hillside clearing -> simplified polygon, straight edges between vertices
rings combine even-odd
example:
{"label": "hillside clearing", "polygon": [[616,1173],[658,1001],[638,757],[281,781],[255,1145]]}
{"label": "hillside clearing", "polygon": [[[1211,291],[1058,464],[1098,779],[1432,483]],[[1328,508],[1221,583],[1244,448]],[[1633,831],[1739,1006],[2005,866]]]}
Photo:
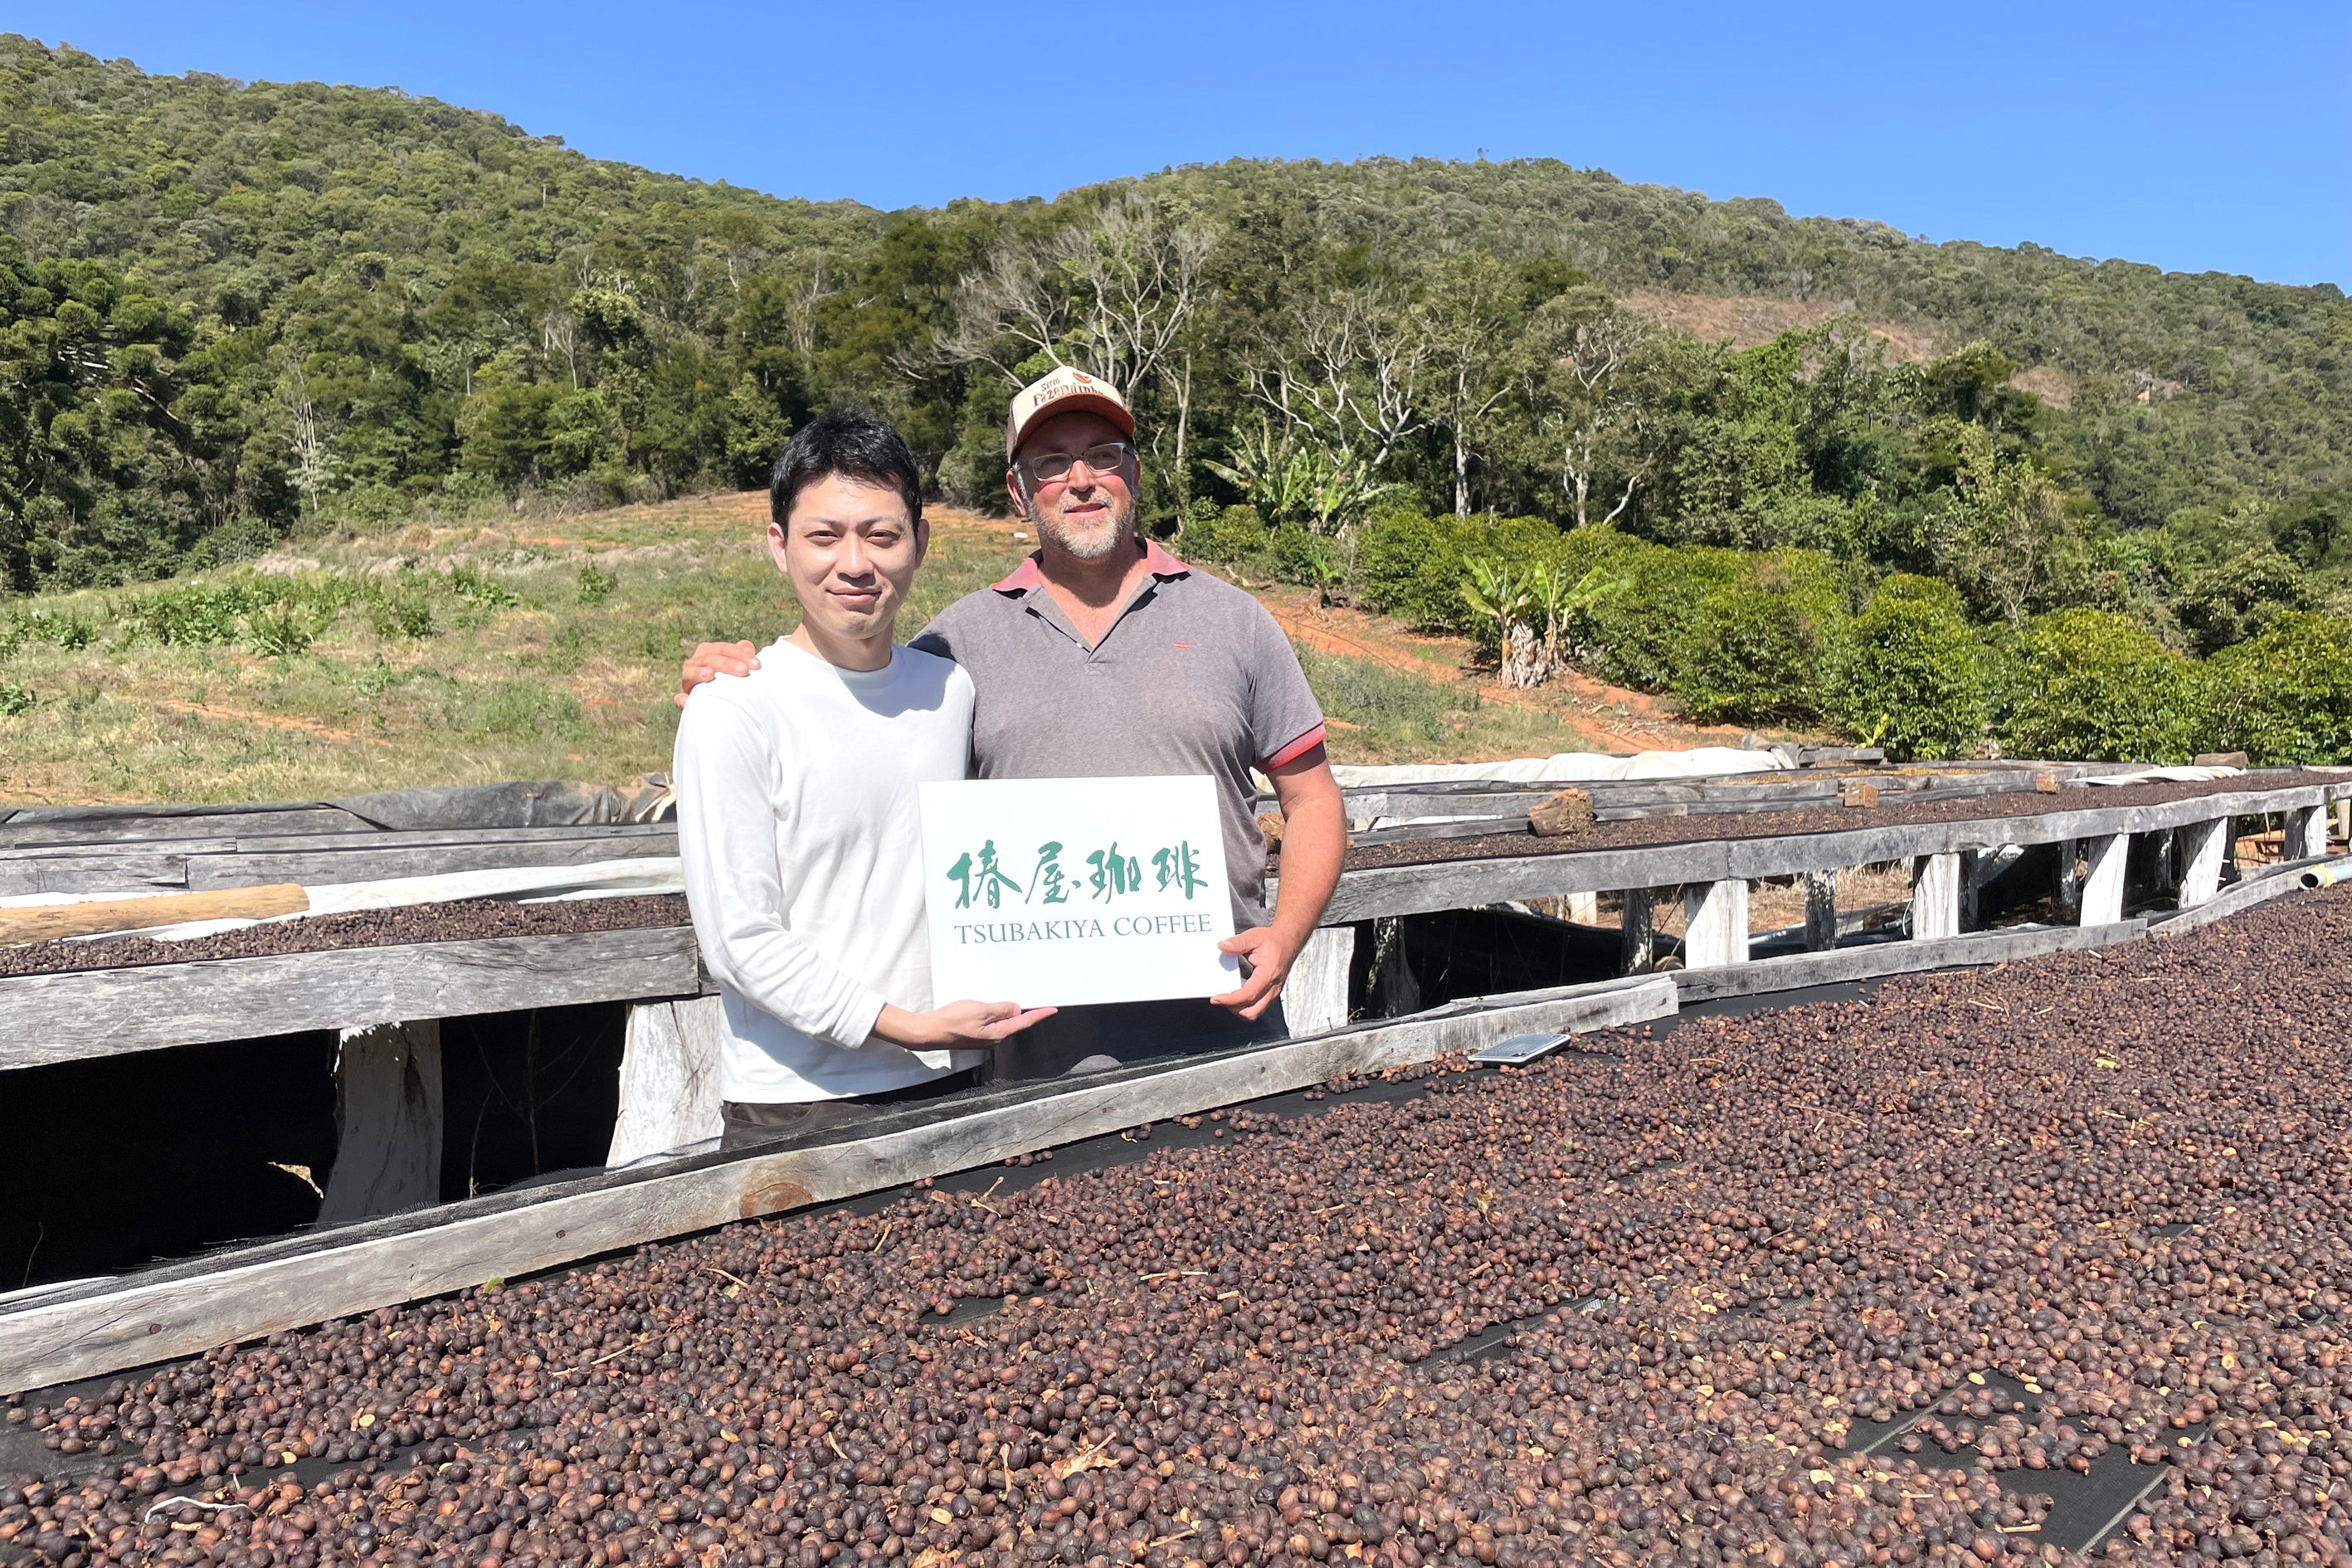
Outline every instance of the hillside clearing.
{"label": "hillside clearing", "polygon": [[[670,698],[681,653],[701,639],[772,639],[797,618],[760,544],[765,498],[752,491],[590,512],[344,533],[295,543],[236,570],[114,590],[46,595],[24,613],[38,629],[0,663],[0,684],[28,693],[32,706],[0,721],[0,799],[16,805],[323,798],[378,789],[522,778],[569,778],[617,785],[666,767],[677,714]],[[1300,591],[1247,581],[1290,633],[1329,716],[1335,760],[1381,763],[1690,745],[1724,736],[1679,724],[1654,699],[1581,681],[1517,693],[1465,668],[1473,650],[1465,639],[1425,637],[1364,612],[1318,608]],[[1003,574],[1029,546],[1013,521],[937,509],[935,546],[902,627],[910,632],[948,602]],[[296,596],[237,621],[220,606],[240,584]]]}

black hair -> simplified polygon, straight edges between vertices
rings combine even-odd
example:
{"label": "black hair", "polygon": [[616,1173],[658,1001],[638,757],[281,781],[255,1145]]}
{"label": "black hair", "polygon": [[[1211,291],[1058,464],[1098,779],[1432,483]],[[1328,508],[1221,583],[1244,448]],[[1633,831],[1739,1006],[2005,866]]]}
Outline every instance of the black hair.
{"label": "black hair", "polygon": [[920,476],[912,454],[894,426],[880,417],[857,408],[833,408],[820,414],[793,436],[773,467],[770,485],[771,518],[779,528],[786,528],[791,509],[803,489],[837,474],[899,492],[912,521],[921,518]]}

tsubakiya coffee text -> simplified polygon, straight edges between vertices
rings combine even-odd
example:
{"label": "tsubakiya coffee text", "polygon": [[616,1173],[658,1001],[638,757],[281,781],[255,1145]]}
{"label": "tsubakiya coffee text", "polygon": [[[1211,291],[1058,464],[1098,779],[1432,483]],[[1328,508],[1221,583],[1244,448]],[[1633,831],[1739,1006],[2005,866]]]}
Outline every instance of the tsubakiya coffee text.
{"label": "tsubakiya coffee text", "polygon": [[952,928],[961,945],[975,945],[1087,941],[1141,937],[1145,938],[1194,933],[1216,935],[1212,916],[1202,913],[1150,915],[1119,915],[1107,922],[1096,918],[1074,918],[1031,921],[956,923]]}

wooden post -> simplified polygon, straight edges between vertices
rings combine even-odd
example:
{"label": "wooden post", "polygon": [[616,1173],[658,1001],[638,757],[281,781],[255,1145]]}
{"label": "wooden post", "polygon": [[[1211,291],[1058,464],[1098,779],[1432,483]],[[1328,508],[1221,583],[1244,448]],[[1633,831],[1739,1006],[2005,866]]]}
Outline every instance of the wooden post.
{"label": "wooden post", "polygon": [[326,1184],[319,1217],[321,1225],[341,1224],[430,1205],[440,1201],[444,1109],[439,1021],[432,1019],[341,1030],[335,1072],[339,1137],[335,1162]]}
{"label": "wooden post", "polygon": [[1836,873],[1833,869],[1805,872],[1803,879],[1805,896],[1804,945],[1807,952],[1827,952],[1835,948],[1837,940]]}
{"label": "wooden post", "polygon": [[2336,803],[2337,836],[2345,839],[2348,845],[2352,845],[2352,796]]}
{"label": "wooden post", "polygon": [[1748,886],[1746,880],[1735,879],[1685,887],[1685,931],[1684,951],[1685,970],[1748,962]]}
{"label": "wooden post", "polygon": [[1566,918],[1571,922],[1587,926],[1600,925],[1599,908],[1599,895],[1597,891],[1580,891],[1565,894]]}
{"label": "wooden post", "polygon": [[2179,884],[2179,829],[2176,828],[2150,834],[2150,893],[2158,899],[2177,889]]}
{"label": "wooden post", "polygon": [[2327,853],[2327,826],[2326,808],[2321,806],[2290,809],[2284,816],[2284,839],[2282,848],[2282,858],[2292,859],[2322,857]]}
{"label": "wooden post", "polygon": [[1654,892],[1650,888],[1627,889],[1622,893],[1622,908],[1621,921],[1621,971],[1627,974],[1646,974],[1654,969],[1655,957],[1654,923]]}
{"label": "wooden post", "polygon": [[719,1044],[723,1024],[722,997],[715,995],[631,1005],[627,1017],[618,1110],[606,1164],[616,1166],[718,1138],[721,1134]]}
{"label": "wooden post", "polygon": [[1290,1037],[1297,1038],[1339,1027],[1348,1023],[1349,1008],[1349,984],[1356,943],[1356,931],[1352,925],[1319,928],[1310,937],[1293,966],[1284,987],[1282,1002]]}
{"label": "wooden post", "polygon": [[2178,902],[2179,908],[2190,909],[2211,900],[2219,890],[2222,863],[2228,841],[2228,817],[2193,825],[2178,830],[2183,851]]}
{"label": "wooden post", "polygon": [[1919,857],[1916,862],[1912,906],[1912,935],[1915,940],[1933,940],[1957,936],[1961,930],[1963,870],[1960,854],[1954,852]]}
{"label": "wooden post", "polygon": [[1959,907],[1958,910],[1959,931],[1976,930],[1979,924],[1979,882],[1983,858],[1977,850],[1960,851],[1958,880]]}
{"label": "wooden post", "polygon": [[1385,1016],[1399,1016],[1421,1010],[1421,986],[1406,949],[1402,919],[1388,917],[1373,921],[1376,963],[1372,984],[1379,989]]}
{"label": "wooden post", "polygon": [[2082,841],[2063,838],[2053,845],[2057,857],[2054,899],[2056,922],[2072,923],[2079,921],[2083,893],[2083,879],[2081,867]]}
{"label": "wooden post", "polygon": [[2125,878],[2131,835],[2118,833],[2084,839],[2085,867],[2076,920],[2084,927],[2118,922],[2123,917]]}

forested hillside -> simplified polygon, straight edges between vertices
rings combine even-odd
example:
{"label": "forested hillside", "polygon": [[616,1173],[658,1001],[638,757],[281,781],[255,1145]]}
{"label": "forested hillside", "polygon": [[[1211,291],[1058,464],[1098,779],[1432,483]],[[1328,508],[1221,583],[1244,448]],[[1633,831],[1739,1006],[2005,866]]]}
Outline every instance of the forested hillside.
{"label": "forested hillside", "polygon": [[[1012,387],[1059,359],[1126,385],[1147,419],[1150,515],[1204,554],[1238,557],[1423,620],[1484,631],[1517,679],[1567,662],[1682,693],[1706,712],[1903,729],[1832,694],[1832,669],[1886,581],[1933,580],[1934,633],[1997,650],[2059,611],[2124,616],[2158,652],[2213,653],[2331,602],[2352,561],[2352,310],[2341,292],[1911,237],[1871,222],[1790,218],[1769,200],[1719,202],[1554,163],[1232,163],[1183,169],[1043,200],[898,212],[777,198],[587,159],[495,117],[391,91],[163,77],[9,36],[0,59],[0,583],[14,592],[152,577],[237,558],[292,531],[497,505],[528,492],[589,505],[755,481],[787,430],[824,402],[855,397],[898,418],[946,498],[987,505],[1001,490],[1001,417]],[[1738,690],[1706,674],[1701,625],[1746,630],[1764,610],[1780,664]],[[1609,610],[1665,560],[1686,607],[1668,631],[1625,629]],[[1802,323],[1742,348],[1671,330],[1715,312]],[[1996,670],[1930,744],[1959,745],[2010,689]],[[1451,574],[1402,584],[1394,559],[1407,547]],[[1536,535],[1449,519],[1538,519]]]}

